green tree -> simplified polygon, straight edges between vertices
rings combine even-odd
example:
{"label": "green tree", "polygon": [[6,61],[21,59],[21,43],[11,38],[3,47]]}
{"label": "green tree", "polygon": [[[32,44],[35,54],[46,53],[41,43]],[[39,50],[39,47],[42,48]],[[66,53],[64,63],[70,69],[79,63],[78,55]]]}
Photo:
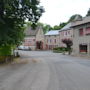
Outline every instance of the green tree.
{"label": "green tree", "polygon": [[56,25],[53,27],[53,30],[59,30],[60,28],[60,26]]}
{"label": "green tree", "polygon": [[[67,23],[68,22],[63,22],[59,24],[61,25],[56,25],[52,27],[51,25],[42,23],[40,22],[39,22],[35,25],[39,26],[37,25],[42,26],[44,33],[44,34],[49,31],[52,30],[59,30],[64,27]],[[26,26],[31,26],[31,22],[26,22]]]}
{"label": "green tree", "polygon": [[74,14],[76,15],[72,15],[68,21],[68,23],[74,21],[77,16],[80,18],[82,18],[82,16],[78,14]]}
{"label": "green tree", "polygon": [[59,30],[63,28],[67,23],[68,22],[63,22],[58,25],[53,26],[52,29],[55,30]]}
{"label": "green tree", "polygon": [[64,39],[61,41],[65,44],[66,44],[68,51],[69,56],[70,55],[72,50],[71,51],[71,47],[73,44],[72,40],[68,39]]}
{"label": "green tree", "polygon": [[86,16],[90,16],[90,7],[86,15]]}
{"label": "green tree", "polygon": [[66,24],[67,26],[67,22],[63,22],[61,23],[60,23],[59,27],[60,25],[60,29],[62,29]]}
{"label": "green tree", "polygon": [[38,25],[41,26],[42,26],[44,33],[44,34],[49,31],[53,29],[52,28],[50,25],[39,22],[37,23],[37,27]]}
{"label": "green tree", "polygon": [[10,46],[19,45],[23,39],[24,35],[25,20],[31,21],[31,23],[34,27],[36,22],[37,24],[37,22],[44,11],[43,6],[42,8],[39,4],[39,1],[37,0],[0,0],[0,46]]}
{"label": "green tree", "polygon": [[53,29],[50,25],[46,24],[45,23],[43,27],[44,33],[45,33]]}
{"label": "green tree", "polygon": [[3,45],[16,45],[20,43],[23,38],[23,34],[24,36],[23,32],[25,20],[27,19],[32,22],[32,24],[36,23],[42,14],[43,12],[43,8],[39,6],[39,1],[37,0],[0,0],[0,30],[1,28],[0,33],[0,43],[1,47]]}

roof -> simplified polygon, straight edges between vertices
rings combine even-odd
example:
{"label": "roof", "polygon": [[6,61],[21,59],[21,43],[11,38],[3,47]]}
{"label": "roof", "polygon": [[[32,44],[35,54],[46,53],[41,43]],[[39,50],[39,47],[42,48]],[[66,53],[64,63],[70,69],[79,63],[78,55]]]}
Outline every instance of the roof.
{"label": "roof", "polygon": [[37,33],[39,29],[42,29],[40,27],[36,27],[36,29],[32,29],[30,26],[26,28],[28,29],[25,30],[25,35],[28,36],[35,36]]}
{"label": "roof", "polygon": [[52,30],[48,32],[44,35],[59,35],[59,30]]}
{"label": "roof", "polygon": [[82,20],[82,16],[78,15],[77,14],[73,21],[81,21]]}
{"label": "roof", "polygon": [[62,31],[71,29],[71,27],[72,23],[69,23],[60,30],[58,31]]}
{"label": "roof", "polygon": [[72,27],[78,26],[81,25],[88,23],[90,23],[90,16],[86,16],[88,17],[84,17],[81,21],[75,21],[72,23]]}

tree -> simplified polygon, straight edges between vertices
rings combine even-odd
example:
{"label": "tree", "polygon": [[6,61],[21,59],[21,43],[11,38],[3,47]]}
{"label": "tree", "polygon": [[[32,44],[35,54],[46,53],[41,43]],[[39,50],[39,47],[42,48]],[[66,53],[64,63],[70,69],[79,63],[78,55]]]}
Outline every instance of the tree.
{"label": "tree", "polygon": [[24,35],[24,30],[25,20],[31,21],[31,23],[33,26],[34,27],[37,22],[44,11],[43,6],[42,8],[39,4],[39,1],[37,0],[0,0],[0,46],[10,46],[19,45],[23,39]]}
{"label": "tree", "polygon": [[[51,25],[42,23],[40,22],[39,22],[35,25],[40,26],[42,26],[44,33],[44,34],[51,30],[59,30],[64,27],[67,23],[68,22],[63,22],[59,24],[61,25],[56,25],[52,27]],[[31,24],[33,23],[29,22],[26,22],[26,26],[33,26]]]}
{"label": "tree", "polygon": [[90,7],[86,15],[86,16],[90,16]]}
{"label": "tree", "polygon": [[60,25],[60,29],[62,29],[66,24],[67,26],[67,22],[63,22],[61,23],[60,23],[59,27]]}
{"label": "tree", "polygon": [[68,23],[74,21],[77,16],[80,18],[82,18],[82,16],[78,14],[74,14],[76,15],[72,15],[68,21]]}
{"label": "tree", "polygon": [[59,30],[60,28],[60,26],[59,25],[55,25],[53,28],[53,30]]}
{"label": "tree", "polygon": [[52,28],[50,25],[39,22],[38,21],[37,26],[42,26],[44,34],[49,31],[53,29]]}
{"label": "tree", "polygon": [[43,11],[42,7],[37,6],[39,5],[39,1],[35,0],[0,0],[0,30],[1,28],[0,33],[0,45],[11,45],[11,44],[15,45],[19,43],[20,43],[20,42],[23,38],[22,39],[23,35],[23,29],[25,20],[27,19],[32,22],[32,24],[36,23],[40,17],[42,15]]}
{"label": "tree", "polygon": [[[50,25],[39,22],[35,25],[37,26],[41,26],[43,30],[44,34],[49,31],[53,29],[52,28]],[[32,27],[32,23],[30,22],[26,22],[25,27],[26,25],[26,29],[28,26]]]}
{"label": "tree", "polygon": [[71,47],[73,44],[72,40],[68,39],[64,39],[61,41],[65,44],[66,44],[68,51],[69,56],[71,53]]}

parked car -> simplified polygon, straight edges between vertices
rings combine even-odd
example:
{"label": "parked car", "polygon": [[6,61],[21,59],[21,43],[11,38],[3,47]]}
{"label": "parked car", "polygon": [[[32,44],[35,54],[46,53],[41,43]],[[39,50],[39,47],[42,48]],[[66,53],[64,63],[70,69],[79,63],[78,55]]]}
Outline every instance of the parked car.
{"label": "parked car", "polygon": [[18,46],[18,50],[30,50],[32,49],[28,46],[26,46],[20,45],[22,46]]}

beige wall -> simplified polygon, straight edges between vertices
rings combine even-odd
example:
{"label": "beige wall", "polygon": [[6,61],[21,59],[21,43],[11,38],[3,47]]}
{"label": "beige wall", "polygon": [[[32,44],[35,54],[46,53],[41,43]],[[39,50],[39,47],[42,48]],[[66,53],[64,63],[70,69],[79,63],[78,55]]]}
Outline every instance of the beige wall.
{"label": "beige wall", "polygon": [[42,29],[39,29],[36,35],[36,41],[44,41],[44,34]]}
{"label": "beige wall", "polygon": [[74,33],[73,46],[73,53],[76,55],[83,54],[79,52],[79,45],[82,44],[87,44],[88,48],[88,51],[87,55],[90,55],[90,35],[85,35],[85,34],[82,36],[79,35],[79,29],[82,28],[83,28],[85,33],[86,27],[90,27],[90,24],[86,25],[79,26],[75,28],[74,29]]}
{"label": "beige wall", "polygon": [[62,39],[69,39],[73,40],[73,29],[71,29],[67,30],[59,31],[59,35],[60,43],[59,42],[60,47],[65,46],[65,44],[63,44]]}
{"label": "beige wall", "polygon": [[[55,47],[59,47],[59,35],[45,35],[45,41],[46,49],[53,49]],[[56,40],[56,41],[55,42],[55,40]],[[47,46],[48,46],[48,47],[47,48]]]}
{"label": "beige wall", "polygon": [[43,43],[43,49],[45,49],[45,40],[44,33],[42,29],[43,28],[40,28],[37,33],[36,38],[36,43],[38,41],[42,41]]}

